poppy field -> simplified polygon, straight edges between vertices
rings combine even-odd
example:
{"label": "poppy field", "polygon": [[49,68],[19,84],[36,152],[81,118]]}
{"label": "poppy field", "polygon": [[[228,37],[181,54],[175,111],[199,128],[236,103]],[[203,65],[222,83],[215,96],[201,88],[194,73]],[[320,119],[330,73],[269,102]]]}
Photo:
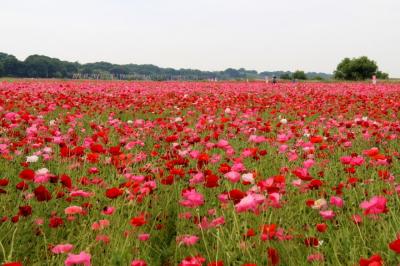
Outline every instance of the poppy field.
{"label": "poppy field", "polygon": [[0,83],[0,266],[33,265],[129,265],[133,266],[174,265],[188,266],[273,265],[352,265],[370,266],[400,265],[400,84],[392,83],[374,85],[363,83],[292,83],[268,84],[260,82],[158,82],[18,80]]}

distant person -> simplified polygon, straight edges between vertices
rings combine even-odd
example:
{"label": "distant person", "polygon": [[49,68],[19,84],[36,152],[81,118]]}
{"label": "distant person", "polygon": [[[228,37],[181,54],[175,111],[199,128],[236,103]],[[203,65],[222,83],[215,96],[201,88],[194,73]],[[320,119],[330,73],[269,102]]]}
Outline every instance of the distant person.
{"label": "distant person", "polygon": [[377,80],[376,75],[373,75],[372,77],[372,81],[373,85],[376,85],[377,84]]}
{"label": "distant person", "polygon": [[272,78],[272,82],[273,84],[277,83],[277,77],[274,75]]}

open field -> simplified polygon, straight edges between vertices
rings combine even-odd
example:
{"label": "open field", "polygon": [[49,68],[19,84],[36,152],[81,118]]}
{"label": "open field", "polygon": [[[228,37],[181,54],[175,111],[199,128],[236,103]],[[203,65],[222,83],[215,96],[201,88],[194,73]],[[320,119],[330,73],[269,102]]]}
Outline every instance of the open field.
{"label": "open field", "polygon": [[254,82],[248,83],[170,82],[42,81],[19,80],[0,84],[0,265],[160,265],[226,265],[399,265],[400,256],[400,84],[330,83],[289,83],[276,85]]}

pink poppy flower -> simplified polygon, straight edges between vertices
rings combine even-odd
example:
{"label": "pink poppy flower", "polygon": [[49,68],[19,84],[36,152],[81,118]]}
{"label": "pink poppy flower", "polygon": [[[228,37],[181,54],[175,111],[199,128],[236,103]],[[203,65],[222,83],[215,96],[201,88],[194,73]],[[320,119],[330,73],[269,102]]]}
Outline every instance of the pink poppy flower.
{"label": "pink poppy flower", "polygon": [[363,201],[360,205],[361,208],[364,209],[364,214],[367,215],[374,215],[383,213],[387,212],[387,208],[386,206],[387,200],[385,197],[381,196],[374,196],[368,201]]}
{"label": "pink poppy flower", "polygon": [[310,254],[307,258],[307,261],[310,262],[320,261],[324,261],[325,259],[324,255],[321,253],[312,253],[314,254]]}
{"label": "pink poppy flower", "polygon": [[229,142],[227,140],[223,139],[222,139],[218,141],[217,146],[217,147],[222,148],[224,148],[229,145]]}
{"label": "pink poppy flower", "polygon": [[134,260],[131,262],[131,266],[147,266],[147,263],[143,260]]}
{"label": "pink poppy flower", "polygon": [[74,190],[76,191],[71,191],[70,194],[71,197],[80,197],[87,198],[93,196],[93,193],[89,192],[86,192],[82,190]]}
{"label": "pink poppy flower", "polygon": [[356,214],[354,215],[352,215],[351,218],[353,222],[353,223],[357,224],[357,225],[362,223],[362,217],[360,215]]}
{"label": "pink poppy flower", "polygon": [[83,208],[79,206],[72,206],[65,208],[64,212],[66,213],[64,214],[70,215],[81,214],[83,212]]}
{"label": "pink poppy flower", "polygon": [[191,246],[196,244],[199,239],[200,238],[194,235],[181,235],[183,236],[178,236],[177,239],[176,239],[179,244],[183,244],[187,246]]}
{"label": "pink poppy flower", "polygon": [[114,213],[115,209],[114,207],[108,206],[106,207],[102,210],[102,214],[107,215],[112,215]]}
{"label": "pink poppy flower", "polygon": [[144,233],[138,235],[138,239],[141,241],[146,241],[150,238],[150,234]]}
{"label": "pink poppy flower", "polygon": [[288,145],[284,144],[282,145],[280,145],[278,149],[279,153],[285,153],[286,151],[289,147]]}
{"label": "pink poppy flower", "polygon": [[85,252],[81,252],[78,254],[68,254],[68,256],[64,263],[65,263],[65,266],[69,266],[82,264],[85,266],[91,266],[91,255]]}
{"label": "pink poppy flower", "polygon": [[104,242],[102,243],[107,244],[111,241],[110,240],[109,236],[105,235],[97,235],[96,237],[96,241],[99,242]]}
{"label": "pink poppy flower", "polygon": [[55,254],[67,253],[69,252],[73,249],[73,245],[69,244],[59,244],[55,246],[50,250]]}
{"label": "pink poppy flower", "polygon": [[194,174],[190,180],[189,181],[190,185],[193,186],[196,184],[198,184],[204,182],[204,174],[200,172],[199,172],[195,174]]}
{"label": "pink poppy flower", "polygon": [[259,194],[251,194],[244,197],[240,200],[240,202],[235,205],[235,209],[238,213],[248,211],[256,211],[257,207],[263,202],[264,202],[265,198],[263,195]]}
{"label": "pink poppy flower", "polygon": [[304,168],[308,168],[307,169],[312,167],[314,165],[315,161],[313,159],[309,159],[303,162],[303,164]]}
{"label": "pink poppy flower", "polygon": [[93,231],[94,230],[102,230],[110,225],[110,224],[109,220],[105,219],[103,220],[99,220],[98,222],[94,222],[91,227]]}
{"label": "pink poppy flower", "polygon": [[229,172],[224,175],[230,182],[235,183],[236,183],[240,181],[240,177],[241,177],[240,173],[233,171],[231,171]]}
{"label": "pink poppy flower", "polygon": [[200,193],[196,192],[196,190],[195,189],[191,189],[183,192],[182,195],[184,199],[179,202],[181,205],[190,208],[194,208],[200,206],[204,204],[204,196]]}
{"label": "pink poppy flower", "polygon": [[335,217],[335,213],[331,210],[327,210],[325,211],[321,211],[319,212],[323,219],[326,220],[330,220],[334,218]]}
{"label": "pink poppy flower", "polygon": [[344,204],[344,202],[342,198],[336,196],[332,196],[330,199],[330,204],[336,206],[340,208],[342,208]]}
{"label": "pink poppy flower", "polygon": [[239,172],[240,173],[246,171],[246,169],[243,163],[239,162],[237,162],[231,167],[231,171],[235,172]]}

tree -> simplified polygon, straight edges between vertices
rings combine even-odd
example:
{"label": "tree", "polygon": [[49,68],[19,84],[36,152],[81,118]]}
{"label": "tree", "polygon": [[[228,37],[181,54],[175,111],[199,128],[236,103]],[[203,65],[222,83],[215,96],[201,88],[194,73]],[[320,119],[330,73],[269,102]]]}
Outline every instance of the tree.
{"label": "tree", "polygon": [[24,67],[23,63],[18,60],[15,56],[6,54],[4,53],[0,53],[0,64],[2,64],[3,68],[3,75],[6,76],[23,76],[24,74]]}
{"label": "tree", "polygon": [[49,70],[50,60],[46,57],[38,55],[31,55],[25,59],[24,63],[26,67],[26,75],[29,77],[33,77],[48,78],[49,76]]}
{"label": "tree", "polygon": [[229,68],[222,72],[228,77],[226,78],[240,78],[241,76],[241,75],[240,71],[235,69]]}
{"label": "tree", "polygon": [[298,70],[294,72],[293,75],[293,79],[304,80],[308,79],[307,78],[307,77],[304,71]]}
{"label": "tree", "polygon": [[[162,68],[154,65],[148,64],[141,65],[137,64],[131,64],[119,65],[106,62],[99,62],[82,64],[75,62],[62,61],[56,58],[40,55],[32,55],[28,57],[23,61],[18,60],[15,56],[0,52],[0,76],[19,77],[46,78],[73,78],[75,74],[81,74],[80,76],[91,78],[95,78],[99,75],[109,78],[112,74],[115,78],[132,79],[171,80],[205,80],[209,79],[228,80],[250,80],[261,79],[274,76],[289,80],[293,78],[300,79],[312,79],[316,74],[327,79],[332,77],[329,74],[321,73],[297,71],[294,75],[289,71],[269,71],[259,72],[255,70],[248,70],[244,68],[235,69],[229,68],[223,71],[203,71],[195,69],[184,69]],[[378,78],[387,78],[387,73],[377,72],[376,74]]]}
{"label": "tree", "polygon": [[388,79],[389,77],[389,75],[388,74],[381,71],[377,71],[376,76],[378,79]]}
{"label": "tree", "polygon": [[122,66],[115,66],[111,68],[110,67],[109,72],[114,75],[128,74],[128,70]]}
{"label": "tree", "polygon": [[375,61],[371,60],[367,56],[363,56],[358,58],[351,58],[353,59],[347,58],[343,59],[338,65],[336,70],[334,74],[335,79],[350,80],[363,80],[371,78],[374,75],[379,75],[384,78],[386,73],[378,72],[378,67]]}
{"label": "tree", "polygon": [[291,74],[287,73],[283,73],[285,74],[281,74],[279,77],[280,79],[287,80],[291,80],[292,78]]}
{"label": "tree", "polygon": [[323,81],[324,79],[324,78],[318,75],[316,76],[314,76],[313,79],[319,81]]}

